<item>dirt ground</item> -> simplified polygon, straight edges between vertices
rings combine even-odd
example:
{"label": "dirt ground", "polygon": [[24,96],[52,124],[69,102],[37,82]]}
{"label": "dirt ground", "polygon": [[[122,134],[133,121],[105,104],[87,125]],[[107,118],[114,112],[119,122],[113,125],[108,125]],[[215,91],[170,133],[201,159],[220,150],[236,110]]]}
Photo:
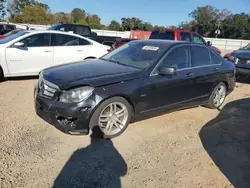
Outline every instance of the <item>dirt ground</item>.
{"label": "dirt ground", "polygon": [[84,188],[95,187],[121,187],[136,188],[140,187],[155,188],[169,188],[174,187],[183,188],[208,187],[221,188],[238,187],[242,188],[250,186],[250,84],[238,83],[234,92],[229,95],[224,106],[219,110],[212,110],[202,107],[193,108],[168,114],[131,124],[121,136],[109,141],[91,140],[89,136],[72,136],[61,133],[35,115],[33,100],[33,89],[36,79],[26,79],[22,80],[10,80],[0,83],[0,187],[5,188],[15,187],[26,188],[43,188],[50,187],[59,188],[63,187],[72,188],[80,187]]}

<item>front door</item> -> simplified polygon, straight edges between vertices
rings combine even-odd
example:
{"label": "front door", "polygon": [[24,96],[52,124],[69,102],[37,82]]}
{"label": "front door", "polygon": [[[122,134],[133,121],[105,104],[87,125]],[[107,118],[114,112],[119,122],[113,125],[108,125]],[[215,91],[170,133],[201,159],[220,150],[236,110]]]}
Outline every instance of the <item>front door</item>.
{"label": "front door", "polygon": [[50,34],[46,33],[47,34],[35,34],[30,36],[18,42],[24,42],[24,47],[10,47],[6,48],[6,59],[10,74],[27,75],[35,75],[39,73],[42,69],[49,67],[53,65],[53,47],[50,46],[51,37]]}
{"label": "front door", "polygon": [[188,46],[182,46],[173,49],[163,60],[158,67],[164,66],[165,67],[172,67],[176,69],[176,75],[165,75],[165,76],[154,73],[149,78],[147,89],[147,106],[146,111],[168,107],[172,107],[179,106],[189,103],[193,100],[196,95],[195,84],[195,75],[193,70],[190,66],[190,50]]}
{"label": "front door", "polygon": [[54,45],[53,43],[54,49],[54,64],[56,65],[74,62],[84,60],[86,57],[87,52],[88,54],[88,46],[90,46],[90,43],[87,41],[81,38],[70,35],[64,34],[55,34],[54,36],[53,34]]}

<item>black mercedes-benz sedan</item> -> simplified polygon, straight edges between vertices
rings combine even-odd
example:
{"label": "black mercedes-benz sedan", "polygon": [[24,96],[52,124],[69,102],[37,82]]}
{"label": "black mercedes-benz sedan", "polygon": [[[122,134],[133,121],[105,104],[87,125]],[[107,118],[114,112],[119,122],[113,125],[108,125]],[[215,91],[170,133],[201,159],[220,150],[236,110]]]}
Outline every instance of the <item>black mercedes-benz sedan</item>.
{"label": "black mercedes-benz sedan", "polygon": [[127,127],[130,122],[137,121],[142,116],[146,117],[150,114],[156,114],[194,106],[203,105],[212,108],[217,108],[222,105],[226,96],[235,88],[235,67],[233,63],[226,61],[214,51],[203,45],[181,42],[162,40],[140,40],[130,42],[118,48],[99,59],[72,63],[64,65],[56,66],[43,70],[35,87],[35,108],[38,115],[45,120],[50,123],[63,132],[71,134],[88,134],[90,130],[97,130],[102,133],[103,138],[112,138],[121,134]]}

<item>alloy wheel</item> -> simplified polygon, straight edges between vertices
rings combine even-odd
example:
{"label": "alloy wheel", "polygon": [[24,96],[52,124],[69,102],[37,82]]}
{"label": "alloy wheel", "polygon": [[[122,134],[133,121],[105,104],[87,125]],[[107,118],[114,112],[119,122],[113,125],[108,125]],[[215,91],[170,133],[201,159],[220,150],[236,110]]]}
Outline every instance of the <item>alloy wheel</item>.
{"label": "alloy wheel", "polygon": [[215,92],[213,102],[216,107],[219,107],[224,102],[226,95],[226,87],[224,85],[220,85],[222,86],[219,86]]}
{"label": "alloy wheel", "polygon": [[99,117],[99,126],[101,130],[102,130],[104,134],[111,136],[118,133],[123,130],[124,126],[125,127],[128,120],[128,110],[126,106],[122,103],[118,102],[115,102],[108,104],[102,111]]}

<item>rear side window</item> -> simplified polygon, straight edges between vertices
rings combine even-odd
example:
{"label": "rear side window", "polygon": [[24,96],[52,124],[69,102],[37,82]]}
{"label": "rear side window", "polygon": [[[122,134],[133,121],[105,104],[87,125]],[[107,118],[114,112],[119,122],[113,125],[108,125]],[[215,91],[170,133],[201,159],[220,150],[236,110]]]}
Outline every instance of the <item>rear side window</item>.
{"label": "rear side window", "polygon": [[54,46],[78,46],[79,44],[79,39],[78,37],[70,36],[71,35],[56,34],[55,37],[55,41]]}
{"label": "rear side window", "polygon": [[193,34],[193,41],[194,43],[205,44],[205,41],[199,36],[195,34]]}
{"label": "rear side window", "polygon": [[191,42],[191,34],[187,32],[180,32],[180,40],[183,41]]}
{"label": "rear side window", "polygon": [[90,41],[89,43],[87,40],[80,38],[79,39],[79,45],[90,45]]}
{"label": "rear side window", "polygon": [[13,25],[6,25],[6,30],[14,30],[15,28],[15,26]]}
{"label": "rear side window", "polygon": [[196,46],[192,46],[191,49],[191,63],[192,67],[204,66],[212,64],[210,62],[210,54],[209,50],[204,47]]}
{"label": "rear side window", "polygon": [[222,63],[220,59],[212,52],[210,50],[210,55],[212,64],[221,64]]}
{"label": "rear side window", "polygon": [[170,52],[167,56],[163,62],[163,64],[164,66],[176,68],[177,70],[180,69],[189,68],[189,49],[190,48],[182,46],[184,47],[179,47]]}
{"label": "rear side window", "polygon": [[170,40],[174,40],[174,32],[172,31],[153,31],[151,34],[150,39],[161,39]]}
{"label": "rear side window", "polygon": [[91,35],[90,30],[88,27],[82,26],[76,26],[76,32],[75,30],[76,34],[78,34],[84,36],[90,36]]}

